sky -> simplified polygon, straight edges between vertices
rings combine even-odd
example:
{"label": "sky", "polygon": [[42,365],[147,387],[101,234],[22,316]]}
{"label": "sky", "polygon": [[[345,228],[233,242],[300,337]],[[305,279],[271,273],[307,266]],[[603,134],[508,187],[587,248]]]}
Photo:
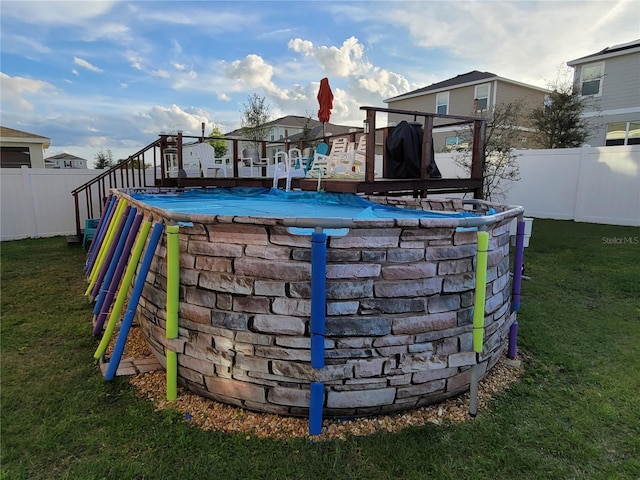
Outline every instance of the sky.
{"label": "sky", "polygon": [[125,158],[157,139],[158,133],[182,130],[185,134],[200,135],[202,121],[207,135],[216,126],[224,133],[240,127],[243,109],[252,94],[265,98],[273,119],[290,114],[317,118],[319,80],[328,77],[335,98],[330,122],[361,127],[364,116],[361,106],[387,107],[383,100],[474,70],[491,72],[505,78],[542,87],[566,77],[566,62],[640,37],[640,0],[583,1],[354,1],[63,1],[0,0],[0,124],[51,138],[45,157],[64,152],[86,158],[91,166],[98,151],[112,150],[114,159]]}

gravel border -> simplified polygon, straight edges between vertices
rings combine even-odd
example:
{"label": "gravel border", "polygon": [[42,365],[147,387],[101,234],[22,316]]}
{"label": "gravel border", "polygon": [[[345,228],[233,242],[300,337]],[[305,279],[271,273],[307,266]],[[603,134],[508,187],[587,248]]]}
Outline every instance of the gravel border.
{"label": "gravel border", "polygon": [[[467,393],[440,403],[394,414],[355,418],[346,420],[334,419],[323,419],[321,435],[311,436],[308,431],[308,419],[253,412],[221,403],[199,396],[179,386],[177,400],[169,403],[165,398],[166,392],[165,371],[158,371],[131,376],[129,381],[135,388],[138,396],[151,400],[155,405],[157,410],[172,408],[180,412],[185,420],[204,430],[213,430],[231,433],[246,434],[247,439],[252,437],[276,439],[307,438],[316,441],[323,441],[384,432],[397,432],[405,428],[419,426],[429,423],[437,425],[456,424],[474,420],[468,413],[469,397]],[[520,359],[512,360],[503,356],[479,383],[478,396],[478,416],[487,410],[490,400],[518,381],[524,371]],[[135,327],[130,333],[125,352],[127,357],[144,358],[152,354],[142,334]]]}

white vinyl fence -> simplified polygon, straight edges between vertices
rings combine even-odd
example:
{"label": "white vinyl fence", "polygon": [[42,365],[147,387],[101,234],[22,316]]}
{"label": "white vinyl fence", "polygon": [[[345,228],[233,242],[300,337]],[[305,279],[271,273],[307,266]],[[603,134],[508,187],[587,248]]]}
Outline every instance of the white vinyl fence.
{"label": "white vinyl fence", "polygon": [[[517,151],[521,179],[511,184],[501,202],[525,206],[526,216],[608,224],[640,226],[640,145],[629,146]],[[25,167],[20,169],[0,169],[0,240],[5,240],[75,234],[75,209],[71,191],[103,172],[102,170],[65,170],[31,169]],[[453,162],[450,154],[436,154],[436,161],[444,177],[464,176]],[[87,215],[82,210],[81,221],[82,226]]]}

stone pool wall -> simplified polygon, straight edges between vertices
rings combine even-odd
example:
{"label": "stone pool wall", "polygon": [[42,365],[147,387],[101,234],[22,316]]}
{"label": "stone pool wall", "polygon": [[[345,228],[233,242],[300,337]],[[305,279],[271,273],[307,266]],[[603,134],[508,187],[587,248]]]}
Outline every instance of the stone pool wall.
{"label": "stone pool wall", "polygon": [[[164,241],[157,251],[138,310],[138,319],[155,354],[164,365],[166,348],[178,352],[178,381],[189,390],[218,401],[258,411],[301,416],[308,415],[310,381],[325,382],[324,416],[357,416],[399,411],[437,402],[467,391],[470,383],[470,366],[478,362],[481,376],[497,362],[507,344],[508,331],[516,315],[510,311],[509,228],[512,217],[488,227],[490,235],[486,300],[484,353],[477,355],[472,349],[472,321],[475,281],[476,231],[458,231],[435,220],[362,220],[345,237],[328,237],[325,367],[319,371],[310,367],[310,237],[292,235],[274,220],[261,218],[219,217],[195,217],[192,226],[180,228],[180,281],[179,338],[168,343],[165,337],[166,251]],[[462,202],[374,197],[373,201],[434,210],[461,210]],[[160,221],[157,210],[146,211]]]}

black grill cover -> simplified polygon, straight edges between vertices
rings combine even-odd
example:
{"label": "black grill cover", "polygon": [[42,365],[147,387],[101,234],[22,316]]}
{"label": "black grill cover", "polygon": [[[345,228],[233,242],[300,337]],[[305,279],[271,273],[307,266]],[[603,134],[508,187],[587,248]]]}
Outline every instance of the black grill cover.
{"label": "black grill cover", "polygon": [[[386,178],[420,178],[420,169],[424,131],[422,125],[417,122],[410,123],[402,120],[392,131],[386,139],[385,148]],[[431,161],[428,166],[428,172],[431,178],[442,178],[439,170],[435,162],[434,156],[433,141],[431,147]]]}

